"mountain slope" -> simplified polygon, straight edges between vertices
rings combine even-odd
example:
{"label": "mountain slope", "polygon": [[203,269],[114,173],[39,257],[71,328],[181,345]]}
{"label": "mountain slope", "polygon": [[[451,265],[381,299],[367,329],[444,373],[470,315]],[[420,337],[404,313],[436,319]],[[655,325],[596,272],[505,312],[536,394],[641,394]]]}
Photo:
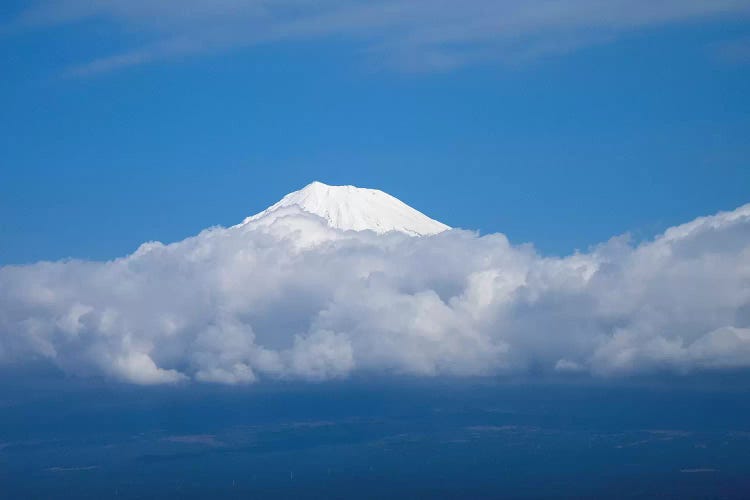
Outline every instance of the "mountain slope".
{"label": "mountain slope", "polygon": [[358,231],[369,230],[382,234],[393,230],[416,236],[433,235],[451,228],[432,219],[402,202],[396,198],[380,190],[360,188],[353,186],[332,186],[316,181],[299,190],[286,195],[281,200],[265,210],[244,220],[240,226],[256,221],[271,220],[297,210],[320,216],[332,227],[343,230],[353,230]]}

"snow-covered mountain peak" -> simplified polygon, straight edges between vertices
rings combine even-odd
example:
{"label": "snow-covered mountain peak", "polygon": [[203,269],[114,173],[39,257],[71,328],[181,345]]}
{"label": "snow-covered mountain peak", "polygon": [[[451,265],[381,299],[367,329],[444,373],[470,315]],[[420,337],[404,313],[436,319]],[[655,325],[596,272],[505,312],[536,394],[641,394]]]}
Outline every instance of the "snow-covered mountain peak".
{"label": "snow-covered mountain peak", "polygon": [[324,218],[331,227],[344,230],[370,230],[380,233],[397,231],[416,236],[436,234],[451,228],[430,218],[383,191],[356,187],[351,185],[333,186],[316,181],[300,190],[287,194],[281,200],[265,210],[244,220],[242,225],[261,220],[272,219],[297,211],[307,212]]}

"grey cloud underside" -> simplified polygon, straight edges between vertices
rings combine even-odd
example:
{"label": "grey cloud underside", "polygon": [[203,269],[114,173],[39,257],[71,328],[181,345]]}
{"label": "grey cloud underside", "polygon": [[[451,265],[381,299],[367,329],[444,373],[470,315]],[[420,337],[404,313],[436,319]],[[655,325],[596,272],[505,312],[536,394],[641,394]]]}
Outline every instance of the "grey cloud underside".
{"label": "grey cloud underside", "polygon": [[459,2],[444,0],[329,0],[314,2],[295,0],[186,0],[178,3],[164,0],[41,0],[20,15],[14,24],[15,29],[60,24],[95,19],[111,21],[139,35],[130,49],[70,68],[69,74],[86,75],[178,56],[213,52],[260,43],[294,40],[304,41],[331,38],[358,43],[373,61],[407,71],[443,70],[487,60],[517,61],[574,50],[579,47],[599,43],[641,28],[693,20],[732,16],[746,16],[750,11],[750,0],[627,0],[535,0],[522,2],[506,0],[470,0]]}
{"label": "grey cloud underside", "polygon": [[211,229],[176,244],[148,243],[128,257],[108,262],[66,261],[0,268],[0,364],[19,365],[46,360],[70,374],[105,376],[141,385],[191,380],[225,383],[244,383],[267,379],[324,380],[358,374],[475,375],[588,373],[593,376],[616,376],[668,371],[678,373],[750,368],[750,205],[673,228],[650,242],[634,246],[620,236],[585,253],[562,258],[545,258],[528,246],[512,246],[502,234],[482,236],[458,229],[418,238],[394,232],[383,234],[332,229],[320,218],[300,211],[276,218],[270,223]]}

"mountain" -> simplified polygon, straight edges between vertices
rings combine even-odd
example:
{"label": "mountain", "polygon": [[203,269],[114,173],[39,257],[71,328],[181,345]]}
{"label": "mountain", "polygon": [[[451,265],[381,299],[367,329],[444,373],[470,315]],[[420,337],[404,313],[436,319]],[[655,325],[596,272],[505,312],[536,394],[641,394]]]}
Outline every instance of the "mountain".
{"label": "mountain", "polygon": [[281,216],[304,212],[316,215],[326,220],[329,226],[337,229],[358,231],[369,230],[382,234],[391,231],[397,231],[414,236],[433,235],[451,228],[447,225],[432,219],[402,202],[396,198],[380,190],[360,188],[351,185],[341,186],[332,186],[315,181],[300,190],[287,194],[281,200],[265,210],[244,220],[238,227],[253,222],[270,222]]}

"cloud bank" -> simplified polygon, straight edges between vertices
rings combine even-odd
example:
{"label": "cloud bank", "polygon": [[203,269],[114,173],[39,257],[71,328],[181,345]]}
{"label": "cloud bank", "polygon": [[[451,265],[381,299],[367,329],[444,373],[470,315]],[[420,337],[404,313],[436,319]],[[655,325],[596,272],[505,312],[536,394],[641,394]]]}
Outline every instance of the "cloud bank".
{"label": "cloud bank", "polygon": [[553,374],[563,377],[571,373],[607,377],[664,372],[680,373],[750,368],[750,205],[669,229],[652,241],[632,246],[625,237],[617,237],[586,252],[562,258],[543,257],[529,245],[513,246],[502,233],[483,236],[458,229],[427,237],[334,230],[313,214],[293,213],[269,223],[210,229],[176,244],[146,243],[130,256],[107,262],[69,260],[0,268],[0,365],[19,366],[44,360],[76,376],[102,376],[137,384],[164,384],[190,380],[228,384],[248,383],[266,379],[326,380],[360,374],[460,375]]}
{"label": "cloud bank", "polygon": [[164,0],[40,0],[21,13],[12,24],[11,29],[52,26],[87,20],[105,21],[111,35],[128,40],[130,48],[118,53],[104,55],[69,69],[72,75],[88,75],[180,56],[222,51],[264,43],[334,39],[358,44],[370,60],[382,65],[407,71],[445,70],[486,60],[514,62],[546,55],[563,53],[608,40],[644,28],[712,18],[745,16],[750,13],[750,0],[566,0],[533,0],[522,2],[506,0],[467,0],[460,2],[444,0],[326,0],[315,2],[296,0],[183,0],[179,2]]}

